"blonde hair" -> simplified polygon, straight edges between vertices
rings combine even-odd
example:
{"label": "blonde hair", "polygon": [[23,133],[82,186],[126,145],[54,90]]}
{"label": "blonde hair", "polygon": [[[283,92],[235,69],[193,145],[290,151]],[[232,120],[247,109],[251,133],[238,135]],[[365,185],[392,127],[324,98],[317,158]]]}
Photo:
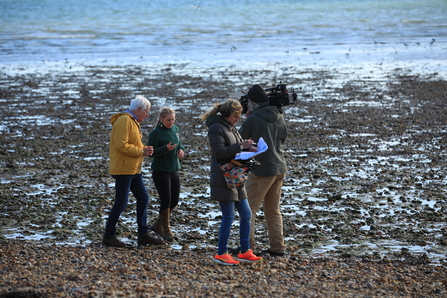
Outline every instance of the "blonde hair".
{"label": "blonde hair", "polygon": [[231,115],[235,115],[240,116],[242,113],[243,109],[241,104],[239,101],[232,99],[228,99],[228,100],[222,103],[215,103],[213,108],[212,108],[200,116],[200,119],[204,120],[208,119],[211,115],[214,115],[219,113],[225,118],[229,117]]}
{"label": "blonde hair", "polygon": [[169,107],[162,107],[159,111],[157,121],[157,126],[161,124],[160,118],[164,118],[168,116],[169,115],[175,115],[175,110]]}

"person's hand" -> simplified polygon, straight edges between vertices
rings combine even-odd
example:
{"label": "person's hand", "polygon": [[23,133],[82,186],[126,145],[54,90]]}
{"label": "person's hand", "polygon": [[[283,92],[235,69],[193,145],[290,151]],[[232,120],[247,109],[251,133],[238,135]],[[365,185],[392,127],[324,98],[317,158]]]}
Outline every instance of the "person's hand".
{"label": "person's hand", "polygon": [[147,146],[143,148],[143,156],[151,156],[153,153],[153,147],[151,146]]}
{"label": "person's hand", "polygon": [[253,148],[254,144],[255,146],[256,144],[251,138],[247,140],[244,140],[241,144],[244,150],[245,149],[249,149]]}
{"label": "person's hand", "polygon": [[185,153],[184,152],[182,149],[179,149],[177,153],[178,158],[180,159],[184,158]]}
{"label": "person's hand", "polygon": [[170,143],[166,145],[168,150],[171,151],[177,146],[176,144],[172,144],[172,142],[170,142]]}

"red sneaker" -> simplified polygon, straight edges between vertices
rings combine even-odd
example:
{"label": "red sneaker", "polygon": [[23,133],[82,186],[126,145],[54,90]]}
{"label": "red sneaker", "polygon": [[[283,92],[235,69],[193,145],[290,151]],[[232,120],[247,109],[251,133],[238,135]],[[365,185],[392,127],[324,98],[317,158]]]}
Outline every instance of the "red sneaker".
{"label": "red sneaker", "polygon": [[238,265],[239,263],[239,262],[233,259],[231,255],[227,252],[221,255],[216,254],[213,259],[213,261],[219,264],[224,265]]}
{"label": "red sneaker", "polygon": [[240,262],[256,263],[262,261],[262,257],[258,257],[254,255],[252,249],[250,249],[245,252],[246,253],[239,253],[237,257]]}

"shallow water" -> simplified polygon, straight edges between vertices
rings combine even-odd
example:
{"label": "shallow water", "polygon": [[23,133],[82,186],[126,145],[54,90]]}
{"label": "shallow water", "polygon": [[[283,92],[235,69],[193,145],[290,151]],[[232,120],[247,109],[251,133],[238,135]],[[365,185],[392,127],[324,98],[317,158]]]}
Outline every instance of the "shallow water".
{"label": "shallow water", "polygon": [[214,0],[202,1],[156,1],[68,0],[64,1],[50,0],[25,0],[19,1],[5,0],[0,3],[2,14],[0,20],[1,64],[46,61],[75,61],[85,63],[97,63],[128,64],[197,62],[215,64],[236,65],[242,67],[247,64],[253,66],[258,62],[286,62],[307,64],[372,62],[444,59],[447,41],[445,34],[447,26],[447,0],[399,0],[393,1],[373,0],[231,1]]}

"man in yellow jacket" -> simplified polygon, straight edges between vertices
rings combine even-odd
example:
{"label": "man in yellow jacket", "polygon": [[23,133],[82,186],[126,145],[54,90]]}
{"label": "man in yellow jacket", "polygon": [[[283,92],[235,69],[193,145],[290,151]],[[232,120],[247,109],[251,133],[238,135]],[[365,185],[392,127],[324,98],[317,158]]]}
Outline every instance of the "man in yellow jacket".
{"label": "man in yellow jacket", "polygon": [[163,240],[157,237],[153,237],[148,234],[149,228],[147,224],[147,208],[149,199],[149,195],[145,186],[141,172],[144,156],[149,156],[153,154],[153,147],[149,146],[143,146],[142,141],[142,136],[140,124],[147,118],[152,104],[145,97],[138,96],[130,102],[132,103],[127,111],[113,115],[109,120],[112,125],[112,129],[109,152],[110,157],[109,172],[115,180],[115,189],[116,195],[114,204],[110,212],[103,237],[103,244],[107,246],[118,247],[124,247],[125,243],[116,238],[116,225],[118,220],[128,203],[128,194],[130,189],[136,198],[137,206],[138,245],[157,244],[162,244]]}

